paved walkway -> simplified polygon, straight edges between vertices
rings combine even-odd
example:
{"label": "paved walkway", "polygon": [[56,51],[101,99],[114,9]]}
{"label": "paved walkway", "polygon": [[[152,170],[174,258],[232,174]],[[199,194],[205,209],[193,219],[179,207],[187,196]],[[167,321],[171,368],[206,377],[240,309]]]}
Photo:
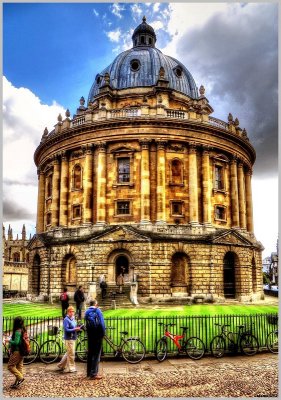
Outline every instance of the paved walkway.
{"label": "paved walkway", "polygon": [[25,382],[16,390],[10,390],[9,385],[14,382],[4,363],[3,382],[3,397],[78,397],[82,398],[93,397],[224,397],[278,397],[278,357],[270,353],[262,353],[252,357],[242,356],[226,356],[220,359],[209,357],[204,357],[200,360],[194,361],[185,357],[169,358],[162,363],[154,359],[142,361],[140,364],[132,365],[122,361],[103,361],[100,365],[100,372],[104,378],[99,381],[90,381],[85,378],[86,364],[76,363],[78,374],[60,373],[56,372],[56,364],[46,365],[40,363],[32,364],[25,367]]}

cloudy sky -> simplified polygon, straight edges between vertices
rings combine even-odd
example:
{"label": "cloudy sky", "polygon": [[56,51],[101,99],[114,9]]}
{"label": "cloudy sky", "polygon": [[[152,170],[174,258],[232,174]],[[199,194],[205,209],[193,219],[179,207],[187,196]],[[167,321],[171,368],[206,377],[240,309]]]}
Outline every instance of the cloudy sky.
{"label": "cloudy sky", "polygon": [[133,31],[145,14],[148,23],[154,27],[157,37],[156,45],[163,53],[174,57],[181,61],[193,75],[198,87],[202,84],[206,87],[206,96],[214,109],[213,116],[226,120],[229,112],[239,119],[241,128],[246,128],[249,137],[257,152],[257,159],[254,166],[253,191],[255,234],[265,247],[264,257],[275,251],[278,232],[278,111],[277,98],[278,80],[277,69],[278,9],[276,4],[264,3],[196,3],[48,3],[3,4],[3,150],[3,219],[6,227],[11,224],[14,234],[21,233],[22,223],[26,224],[28,234],[35,232],[37,197],[37,174],[33,159],[33,154],[40,141],[44,128],[53,129],[59,113],[69,108],[74,115],[82,94],[86,99],[95,76],[111,63],[116,55],[132,46],[131,38]]}

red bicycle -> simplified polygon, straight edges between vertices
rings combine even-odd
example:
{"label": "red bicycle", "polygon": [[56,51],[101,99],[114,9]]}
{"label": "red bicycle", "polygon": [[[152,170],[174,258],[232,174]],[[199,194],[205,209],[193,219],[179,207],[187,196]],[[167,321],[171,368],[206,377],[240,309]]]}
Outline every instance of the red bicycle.
{"label": "red bicycle", "polygon": [[172,340],[176,345],[178,350],[178,354],[182,353],[186,353],[191,359],[197,360],[203,357],[205,351],[205,347],[203,342],[200,338],[196,337],[192,337],[186,338],[186,332],[188,329],[188,327],[179,327],[183,330],[181,335],[176,335],[168,331],[168,326],[175,326],[175,324],[171,324],[157,323],[161,326],[164,326],[165,331],[163,336],[156,342],[155,355],[158,361],[161,362],[165,360],[167,356],[168,348],[168,338]]}

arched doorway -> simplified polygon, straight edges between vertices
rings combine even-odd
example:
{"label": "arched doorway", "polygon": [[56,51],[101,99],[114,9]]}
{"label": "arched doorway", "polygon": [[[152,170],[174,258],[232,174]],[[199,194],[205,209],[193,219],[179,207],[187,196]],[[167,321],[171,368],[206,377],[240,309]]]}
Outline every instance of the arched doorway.
{"label": "arched doorway", "polygon": [[116,258],[115,263],[115,270],[116,278],[121,272],[123,275],[125,280],[128,280],[129,268],[129,259],[124,255],[120,255]]}
{"label": "arched doorway", "polygon": [[77,263],[76,258],[73,254],[69,254],[64,257],[62,264],[62,277],[61,275],[62,286],[65,287],[72,292],[73,291],[75,290],[77,283]]}
{"label": "arched doorway", "polygon": [[190,276],[189,261],[187,255],[184,253],[176,253],[172,256],[171,277],[171,285],[172,293],[175,294],[191,292],[191,281]]}
{"label": "arched doorway", "polygon": [[223,274],[224,294],[225,298],[235,298],[236,293],[235,280],[235,254],[231,252],[226,253],[226,254],[224,258],[223,265]]}
{"label": "arched doorway", "polygon": [[41,273],[40,272],[41,268],[40,263],[41,265],[41,260],[39,255],[37,253],[34,257],[32,267],[31,286],[32,293],[39,295],[40,293],[40,277]]}
{"label": "arched doorway", "polygon": [[256,265],[254,257],[253,256],[251,265],[252,277],[252,289],[253,293],[255,293],[257,289],[256,271]]}

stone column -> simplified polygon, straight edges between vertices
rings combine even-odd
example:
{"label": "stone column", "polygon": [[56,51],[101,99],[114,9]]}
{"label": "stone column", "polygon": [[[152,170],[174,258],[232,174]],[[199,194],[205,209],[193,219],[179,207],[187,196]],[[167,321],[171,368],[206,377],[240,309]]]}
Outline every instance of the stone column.
{"label": "stone column", "polygon": [[141,178],[140,176],[141,182],[141,194],[140,198],[141,202],[141,223],[146,223],[150,222],[150,177],[149,154],[149,144],[150,140],[146,139],[143,139],[139,141],[141,145]]}
{"label": "stone column", "polygon": [[189,210],[190,224],[193,225],[198,225],[198,193],[197,166],[197,161],[196,144],[192,143],[189,148]]}
{"label": "stone column", "polygon": [[238,166],[238,183],[239,203],[239,212],[240,228],[245,229],[246,229],[246,216],[245,191],[244,174],[243,163],[239,161]]}
{"label": "stone column", "polygon": [[245,178],[246,198],[246,212],[247,230],[248,232],[253,233],[254,229],[253,224],[253,214],[252,197],[251,180],[252,172],[251,170],[247,170],[245,174]]}
{"label": "stone column", "polygon": [[157,148],[157,187],[156,191],[157,197],[157,214],[156,223],[166,223],[166,161],[165,146],[167,142],[162,140],[156,140]]}
{"label": "stone column", "polygon": [[52,186],[52,227],[55,227],[59,225],[59,208],[60,188],[60,167],[59,162],[58,155],[56,155],[55,154],[53,163],[54,167],[53,169]]}
{"label": "stone column", "polygon": [[98,153],[97,162],[97,196],[96,200],[97,214],[97,224],[105,224],[106,220],[106,142],[99,142],[97,148]]}
{"label": "stone column", "polygon": [[59,225],[65,227],[68,225],[68,203],[69,181],[69,168],[67,155],[65,151],[61,153],[61,170],[60,191],[60,198],[59,219]]}
{"label": "stone column", "polygon": [[234,228],[238,228],[239,226],[239,206],[237,178],[237,161],[236,157],[233,157],[231,161],[230,169],[230,173],[231,193],[231,199],[232,219],[232,227]]}
{"label": "stone column", "polygon": [[36,229],[36,233],[40,233],[44,231],[44,227],[45,197],[45,177],[44,173],[40,167],[39,167],[37,171],[38,175],[38,189],[37,210],[37,218]]}
{"label": "stone column", "polygon": [[203,177],[202,181],[203,191],[203,223],[206,227],[211,225],[211,198],[210,177],[210,167],[209,148],[206,146],[203,147],[202,164],[202,169]]}
{"label": "stone column", "polygon": [[92,201],[93,179],[93,170],[92,165],[93,161],[92,156],[92,145],[87,145],[84,149],[86,153],[85,155],[85,159],[83,177],[83,223],[86,224],[90,224],[92,221]]}

